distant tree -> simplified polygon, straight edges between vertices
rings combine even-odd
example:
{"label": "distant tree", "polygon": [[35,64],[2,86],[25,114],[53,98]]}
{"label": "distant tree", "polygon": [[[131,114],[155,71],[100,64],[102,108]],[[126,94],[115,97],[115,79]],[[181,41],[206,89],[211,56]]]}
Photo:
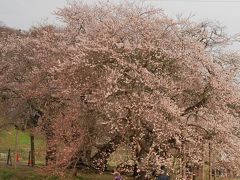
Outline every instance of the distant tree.
{"label": "distant tree", "polygon": [[5,26],[4,22],[2,21],[0,21],[0,25],[1,27]]}

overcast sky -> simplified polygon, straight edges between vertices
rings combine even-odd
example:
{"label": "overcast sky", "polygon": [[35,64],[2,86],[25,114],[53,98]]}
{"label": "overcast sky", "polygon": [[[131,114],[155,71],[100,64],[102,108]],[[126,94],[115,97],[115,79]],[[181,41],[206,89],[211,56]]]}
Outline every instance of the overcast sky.
{"label": "overcast sky", "polygon": [[[226,26],[227,33],[234,34],[240,32],[240,0],[148,0],[148,2],[154,5],[163,9],[168,15],[173,16],[181,13],[184,15],[195,14],[195,19],[200,20],[207,20],[219,21],[222,25]],[[56,18],[53,14],[54,10],[58,8],[62,7],[67,4],[67,0],[0,0],[0,21],[9,26],[20,29],[27,29],[33,25],[36,25],[43,22],[47,22],[56,23]],[[94,0],[87,0],[92,1]]]}

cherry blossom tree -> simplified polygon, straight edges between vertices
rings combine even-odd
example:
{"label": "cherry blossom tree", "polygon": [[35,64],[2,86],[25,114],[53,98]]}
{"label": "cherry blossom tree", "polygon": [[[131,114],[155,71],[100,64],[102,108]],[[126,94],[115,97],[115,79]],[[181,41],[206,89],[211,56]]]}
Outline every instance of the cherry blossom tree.
{"label": "cherry blossom tree", "polygon": [[[238,135],[239,123],[239,87],[235,65],[239,57],[231,53],[225,53],[221,47],[218,54],[213,47],[228,42],[229,38],[217,27],[207,23],[195,23],[188,20],[173,20],[166,16],[162,10],[129,2],[114,4],[109,2],[92,5],[87,5],[80,2],[75,2],[57,11],[57,15],[64,25],[60,27],[46,26],[32,28],[29,32],[8,34],[1,33],[1,56],[0,85],[3,109],[10,119],[14,119],[13,114],[25,120],[33,116],[37,120],[38,128],[46,135],[47,145],[47,165],[55,170],[61,168],[75,167],[83,154],[89,154],[86,161],[95,168],[102,170],[112,152],[122,143],[128,144],[133,152],[136,165],[142,171],[150,172],[153,168],[157,169],[166,164],[170,169],[174,170],[174,159],[180,159],[181,172],[176,172],[183,180],[186,175],[186,168],[187,163],[198,164],[204,163],[205,143],[214,151],[216,159],[208,161],[218,166],[224,161],[234,162],[239,169],[239,139]],[[91,147],[97,147],[97,142],[104,142],[96,154],[91,155]]]}

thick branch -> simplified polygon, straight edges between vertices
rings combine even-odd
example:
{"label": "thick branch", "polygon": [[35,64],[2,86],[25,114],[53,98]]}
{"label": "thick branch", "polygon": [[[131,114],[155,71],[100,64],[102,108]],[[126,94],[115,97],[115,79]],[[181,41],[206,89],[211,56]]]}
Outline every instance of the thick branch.
{"label": "thick branch", "polygon": [[98,169],[99,170],[103,170],[104,167],[107,162],[107,160],[109,157],[117,148],[122,141],[122,138],[120,134],[114,136],[108,143],[101,147],[97,153],[91,158],[91,162],[93,163],[94,168]]}

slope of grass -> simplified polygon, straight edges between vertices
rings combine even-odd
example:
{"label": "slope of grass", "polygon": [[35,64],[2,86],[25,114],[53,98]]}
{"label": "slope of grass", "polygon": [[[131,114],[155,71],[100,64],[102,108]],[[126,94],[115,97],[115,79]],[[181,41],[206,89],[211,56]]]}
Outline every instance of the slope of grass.
{"label": "slope of grass", "polygon": [[[15,141],[16,131],[13,129],[7,131],[5,130],[0,132],[0,143],[1,145],[0,150],[4,150],[9,148],[14,149]],[[28,147],[30,143],[29,140],[30,142],[29,135],[27,133],[19,131],[18,134],[18,140],[20,147],[20,148],[25,149],[30,148]]]}
{"label": "slope of grass", "polygon": [[[1,147],[0,145],[0,150],[4,149],[8,149],[9,148],[14,149],[16,136],[16,130],[14,129],[8,129],[10,130],[6,130],[0,131],[0,141]],[[22,149],[26,149],[26,150],[30,148],[30,136],[28,131],[22,132],[24,131],[18,131],[18,139],[19,147]],[[44,141],[44,140],[41,136],[40,138],[36,138],[35,143],[36,146],[41,146],[45,144]]]}

